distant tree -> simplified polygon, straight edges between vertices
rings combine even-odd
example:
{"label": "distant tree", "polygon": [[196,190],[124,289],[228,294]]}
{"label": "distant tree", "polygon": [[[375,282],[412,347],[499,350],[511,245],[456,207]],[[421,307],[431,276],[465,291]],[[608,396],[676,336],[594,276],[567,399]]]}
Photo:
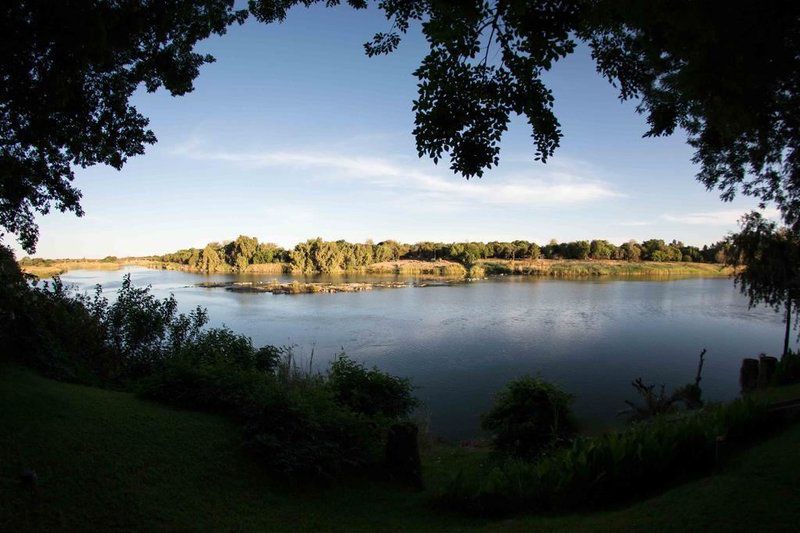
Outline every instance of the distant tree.
{"label": "distant tree", "polygon": [[237,271],[243,271],[251,262],[258,249],[259,244],[257,238],[241,235],[225,247],[226,262]]}
{"label": "distant tree", "polygon": [[767,221],[758,212],[753,212],[742,218],[740,232],[729,237],[730,251],[726,258],[729,264],[738,267],[735,274],[735,281],[743,293],[748,296],[751,306],[763,303],[777,310],[785,310],[785,330],[783,356],[789,354],[789,339],[791,326],[792,310],[800,305],[800,235],[789,228],[778,228],[774,222]]}
{"label": "distant tree", "polygon": [[593,240],[590,244],[590,256],[594,259],[609,259],[613,257],[616,249],[612,244],[605,240]]}
{"label": "distant tree", "polygon": [[290,259],[295,268],[302,272],[310,272],[314,270],[313,262],[311,256],[312,246],[315,240],[309,240],[303,243],[298,243],[294,248],[290,254]]}
{"label": "distant tree", "polygon": [[542,254],[545,258],[550,259],[555,259],[560,257],[560,246],[556,239],[551,239],[548,244],[541,248]]}
{"label": "distant tree", "polygon": [[374,257],[373,246],[371,243],[366,243],[362,244],[356,244],[355,247],[354,252],[356,264],[360,266],[366,266],[370,264],[374,261]]}
{"label": "distant tree", "polygon": [[263,264],[283,261],[285,251],[280,247],[272,243],[259,243],[252,257],[252,263],[257,264]]}
{"label": "distant tree", "polygon": [[641,260],[642,250],[638,243],[633,240],[631,240],[626,243],[622,244],[617,250],[617,258],[633,262]]}
{"label": "distant tree", "polygon": [[224,260],[217,250],[213,243],[210,243],[203,249],[200,260],[200,269],[207,272],[214,272],[221,269],[225,264]]}
{"label": "distant tree", "polygon": [[392,260],[394,256],[394,251],[391,246],[385,243],[380,243],[375,246],[374,255],[376,262],[383,262]]}
{"label": "distant tree", "polygon": [[[662,239],[650,239],[649,240],[643,241],[641,245],[642,253],[642,259],[647,260],[661,261],[665,260],[667,244]],[[654,259],[655,252],[663,252],[658,255],[659,259]]]}
{"label": "distant tree", "polygon": [[566,251],[565,258],[571,259],[584,260],[588,258],[590,251],[590,241],[576,241],[574,242],[567,243],[566,247]]}

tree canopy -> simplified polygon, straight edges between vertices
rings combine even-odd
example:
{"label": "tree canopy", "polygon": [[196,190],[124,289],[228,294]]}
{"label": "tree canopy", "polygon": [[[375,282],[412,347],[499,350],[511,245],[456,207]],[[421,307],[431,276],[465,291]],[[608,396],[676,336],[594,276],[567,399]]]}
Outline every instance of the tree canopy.
{"label": "tree canopy", "polygon": [[784,356],[788,351],[792,307],[797,309],[800,302],[800,236],[789,228],[778,228],[776,223],[764,219],[759,213],[754,212],[743,217],[741,231],[730,237],[730,252],[726,258],[731,265],[744,267],[737,270],[735,278],[742,292],[748,296],[751,306],[762,303],[772,307],[777,310],[785,309],[786,331],[784,342]]}
{"label": "tree canopy", "polygon": [[[419,93],[413,104],[418,155],[438,161],[447,158],[453,172],[471,178],[500,163],[500,142],[513,115],[525,116],[531,130],[535,160],[547,161],[558,146],[563,132],[553,110],[554,98],[542,75],[581,44],[589,47],[598,72],[618,87],[620,99],[636,101],[649,126],[645,136],[671,135],[678,129],[685,130],[699,168],[697,178],[710,189],[718,188],[726,201],[741,193],[778,205],[788,225],[800,230],[800,2],[711,2],[659,0],[381,0],[374,2],[387,18],[392,28],[375,34],[364,46],[369,56],[393,53],[404,34],[419,27],[429,47],[416,72]],[[80,193],[72,184],[73,169],[101,163],[117,168],[156,140],[145,118],[128,101],[140,84],[152,92],[162,86],[176,96],[190,92],[200,66],[214,58],[194,52],[196,42],[252,15],[265,23],[284,21],[292,6],[317,4],[323,0],[249,0],[247,9],[235,10],[233,0],[133,0],[121,3],[99,0],[39,1],[4,2],[0,14],[0,227],[16,234],[26,251],[33,252],[39,232],[33,217],[54,208],[81,214]],[[362,10],[372,3],[366,0],[346,0],[351,7]],[[326,6],[339,5],[342,0],[324,0]]]}
{"label": "tree canopy", "polygon": [[[381,0],[377,4],[391,23],[391,31],[378,33],[364,46],[368,55],[393,53],[411,27],[419,24],[430,48],[415,73],[420,85],[414,107],[418,153],[437,160],[449,155],[451,170],[470,178],[499,163],[500,142],[512,114],[524,115],[530,125],[537,159],[544,161],[558,148],[562,133],[553,109],[554,97],[541,78],[556,62],[574,52],[579,42],[589,46],[598,71],[618,88],[621,100],[635,100],[649,125],[646,136],[670,135],[679,127],[686,132],[699,168],[697,178],[710,189],[720,189],[723,200],[731,200],[738,191],[779,206],[787,223],[800,229],[800,2],[736,2],[651,0],[466,0],[457,2],[434,0]],[[313,0],[250,0],[254,15],[264,22],[283,21],[291,5],[317,3]],[[348,1],[355,8],[366,7],[367,1]],[[340,3],[335,0],[326,0],[327,5]]]}
{"label": "tree canopy", "polygon": [[51,208],[82,215],[80,191],[72,184],[75,167],[86,167],[100,163],[120,169],[129,157],[144,153],[145,145],[156,143],[155,134],[147,128],[148,122],[128,101],[141,84],[151,93],[162,86],[175,96],[190,92],[201,65],[213,61],[213,57],[193,52],[196,43],[212,34],[223,34],[229,25],[245,19],[246,11],[233,10],[234,0],[135,0],[116,2],[98,0],[24,1],[3,2],[0,8],[0,190],[0,226],[16,234],[25,251],[33,252],[39,232],[34,220],[35,213],[47,214]]}

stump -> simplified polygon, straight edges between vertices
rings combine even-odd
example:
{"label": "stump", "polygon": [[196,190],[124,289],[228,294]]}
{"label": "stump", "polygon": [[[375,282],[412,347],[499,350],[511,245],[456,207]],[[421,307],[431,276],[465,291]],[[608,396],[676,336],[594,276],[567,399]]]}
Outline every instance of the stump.
{"label": "stump", "polygon": [[743,359],[740,371],[740,385],[742,393],[750,392],[756,389],[758,385],[759,369],[759,360],[752,358]]}
{"label": "stump", "polygon": [[389,431],[387,440],[385,462],[387,468],[394,479],[418,489],[422,489],[423,485],[418,442],[418,428],[413,422],[404,422],[392,426]]}
{"label": "stump", "polygon": [[757,383],[759,389],[765,388],[769,386],[775,373],[778,361],[776,357],[767,356],[763,354],[759,356],[759,369]]}

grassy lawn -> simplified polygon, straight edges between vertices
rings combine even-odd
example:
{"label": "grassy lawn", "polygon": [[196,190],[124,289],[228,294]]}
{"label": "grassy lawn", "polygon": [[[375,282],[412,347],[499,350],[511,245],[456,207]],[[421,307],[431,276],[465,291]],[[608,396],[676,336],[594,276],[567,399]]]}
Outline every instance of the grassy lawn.
{"label": "grassy lawn", "polygon": [[[240,451],[239,433],[233,424],[217,416],[171,409],[137,399],[134,395],[49,381],[16,366],[0,366],[0,531],[72,529],[138,529],[273,530],[277,529],[394,530],[470,529],[553,530],[796,530],[800,520],[800,424],[733,458],[724,472],[671,490],[642,502],[610,512],[550,517],[535,516],[486,521],[435,510],[427,504],[429,493],[416,493],[378,481],[352,480],[328,488],[306,489],[288,487],[272,481]],[[467,451],[441,447],[425,455],[427,486],[434,487],[461,461],[475,460]],[[17,480],[22,468],[32,468],[39,475],[39,493],[36,497],[23,490]]]}

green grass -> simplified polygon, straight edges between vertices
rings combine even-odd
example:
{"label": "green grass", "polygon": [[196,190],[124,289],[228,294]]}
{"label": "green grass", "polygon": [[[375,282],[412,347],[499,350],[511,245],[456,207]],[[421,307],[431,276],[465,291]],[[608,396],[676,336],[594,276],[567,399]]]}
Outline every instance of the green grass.
{"label": "green grass", "polygon": [[718,264],[683,262],[654,262],[650,261],[634,262],[607,260],[526,260],[516,261],[489,259],[478,262],[487,275],[524,275],[559,278],[607,277],[652,277],[656,278],[673,277],[707,277],[730,276],[731,269]]}
{"label": "green grass", "polygon": [[[381,481],[349,480],[328,488],[290,488],[272,480],[241,452],[239,432],[233,424],[215,415],[176,410],[140,400],[134,395],[50,381],[14,366],[0,366],[0,531],[39,530],[109,529],[278,530],[293,529],[352,530],[530,529],[557,530],[793,530],[800,521],[800,425],[733,458],[723,473],[673,489],[659,496],[616,511],[565,516],[531,516],[493,522],[474,519],[433,509],[427,503],[430,494],[412,492]],[[480,460],[481,454],[440,446],[425,455],[426,483],[433,488],[460,463]],[[39,496],[29,495],[16,481],[22,468],[33,468],[39,475]]]}

